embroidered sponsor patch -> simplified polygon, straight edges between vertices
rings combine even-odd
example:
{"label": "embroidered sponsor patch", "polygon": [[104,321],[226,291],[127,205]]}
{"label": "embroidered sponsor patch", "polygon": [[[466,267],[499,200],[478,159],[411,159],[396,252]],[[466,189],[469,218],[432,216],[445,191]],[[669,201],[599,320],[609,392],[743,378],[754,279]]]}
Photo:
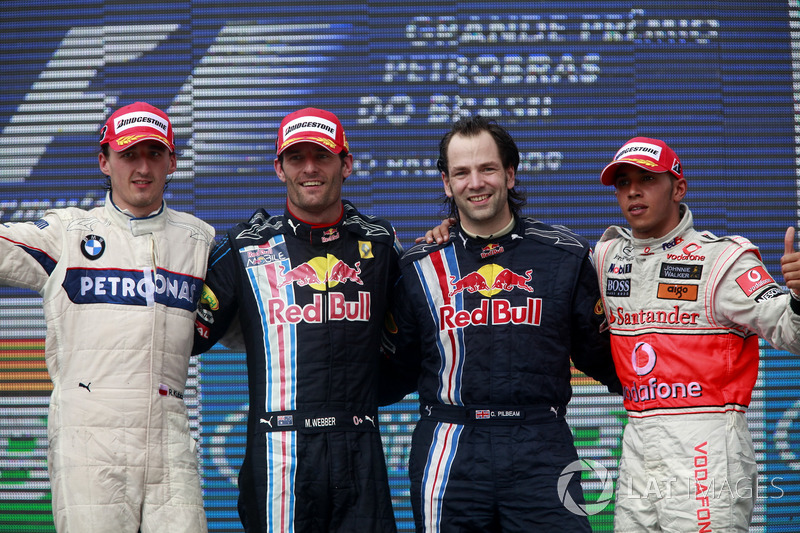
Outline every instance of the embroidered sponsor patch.
{"label": "embroidered sponsor patch", "polygon": [[147,270],[140,271],[120,269],[67,268],[62,285],[69,299],[76,304],[111,304],[141,306],[150,306],[158,304],[195,312],[203,281],[193,276],[178,273],[158,268],[155,272]]}
{"label": "embroidered sponsor patch", "polygon": [[657,297],[660,299],[672,299],[688,301],[697,301],[698,285],[675,284],[659,283],[658,288]]}
{"label": "embroidered sponsor patch", "polygon": [[619,264],[611,263],[608,272],[610,274],[614,274],[619,275],[628,274],[632,272],[632,263],[627,263]]}
{"label": "embroidered sponsor patch", "polygon": [[95,260],[101,257],[105,250],[105,241],[101,236],[93,235],[87,235],[82,239],[81,246],[81,250],[86,259]]}
{"label": "embroidered sponsor patch", "polygon": [[606,297],[630,297],[630,284],[631,280],[627,278],[625,279],[608,278],[606,281]]}
{"label": "embroidered sponsor patch", "polygon": [[776,287],[770,287],[759,294],[755,299],[756,302],[760,302],[768,300],[784,294],[780,288]]}
{"label": "embroidered sponsor patch", "polygon": [[701,280],[703,267],[702,265],[669,263],[661,263],[660,277],[670,279],[697,280]]}
{"label": "embroidered sponsor patch", "polygon": [[758,289],[775,282],[762,266],[758,266],[749,270],[736,278],[736,282],[748,297],[755,293]]}

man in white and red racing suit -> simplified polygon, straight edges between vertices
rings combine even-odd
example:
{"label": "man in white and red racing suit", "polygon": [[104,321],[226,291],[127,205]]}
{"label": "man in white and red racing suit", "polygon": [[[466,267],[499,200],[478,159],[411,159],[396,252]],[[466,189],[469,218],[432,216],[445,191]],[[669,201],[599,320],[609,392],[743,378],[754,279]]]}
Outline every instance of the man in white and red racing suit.
{"label": "man in white and red racing suit", "polygon": [[[138,136],[138,141],[125,143],[110,133],[100,156],[102,169],[111,160],[111,187],[104,206],[87,211],[75,208],[49,210],[37,222],[0,224],[0,284],[33,289],[42,295],[46,326],[45,359],[53,385],[48,418],[48,460],[55,524],[59,533],[91,532],[150,533],[158,531],[205,532],[206,527],[195,442],[189,431],[189,420],[183,394],[188,372],[194,319],[213,238],[213,228],[194,216],[169,209],[162,200],[166,175],[174,166],[174,145],[167,115],[147,104],[139,103],[119,109],[108,121],[109,128],[141,119],[163,120],[161,131],[147,126],[119,127],[118,135]],[[148,198],[139,206],[142,193]]]}
{"label": "man in white and red racing suit", "polygon": [[[756,246],[739,236],[720,237],[694,230],[691,210],[680,202],[686,189],[680,162],[670,148],[656,139],[636,138],[626,143],[603,173],[603,184],[616,186],[617,199],[633,229],[609,227],[596,246],[597,270],[609,323],[616,370],[623,386],[624,404],[630,418],[623,439],[615,513],[615,531],[748,531],[756,496],[757,466],[745,415],[758,374],[759,336],[777,348],[800,353],[800,302],[784,293],[765,269]],[[650,188],[662,186],[668,200],[650,193]],[[666,217],[658,211],[666,205],[675,206]]]}

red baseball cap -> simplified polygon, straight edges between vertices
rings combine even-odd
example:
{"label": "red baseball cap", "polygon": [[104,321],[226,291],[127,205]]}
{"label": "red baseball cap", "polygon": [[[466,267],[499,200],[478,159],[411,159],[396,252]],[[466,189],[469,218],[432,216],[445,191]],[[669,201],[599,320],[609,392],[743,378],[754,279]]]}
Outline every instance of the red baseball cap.
{"label": "red baseball cap", "polygon": [[681,162],[673,150],[661,140],[643,137],[635,137],[626,142],[616,153],[613,161],[604,168],[601,174],[601,183],[609,186],[614,184],[616,167],[621,164],[629,164],[658,173],[668,172],[680,179],[684,179]]}
{"label": "red baseball cap", "polygon": [[166,113],[149,104],[142,102],[137,102],[120,108],[111,115],[102,128],[100,144],[108,143],[111,149],[118,152],[126,149],[142,141],[150,139],[159,141],[169,148],[171,152],[175,152],[174,143],[174,135],[171,123]]}
{"label": "red baseball cap", "polygon": [[333,153],[349,152],[349,146],[341,123],[334,113],[314,108],[304,108],[288,115],[283,119],[279,128],[276,144],[277,155],[281,154],[288,146],[298,142],[312,142],[324,147]]}

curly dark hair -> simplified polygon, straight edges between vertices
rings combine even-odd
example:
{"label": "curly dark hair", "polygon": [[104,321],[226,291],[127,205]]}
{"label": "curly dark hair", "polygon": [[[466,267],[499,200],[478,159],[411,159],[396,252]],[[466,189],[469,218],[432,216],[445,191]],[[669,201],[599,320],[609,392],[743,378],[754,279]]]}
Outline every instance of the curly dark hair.
{"label": "curly dark hair", "polygon": [[[458,135],[469,137],[474,137],[486,130],[493,138],[498,148],[504,169],[512,167],[516,173],[520,160],[519,150],[515,142],[509,133],[493,119],[488,119],[479,115],[459,119],[439,143],[439,157],[437,161],[437,169],[449,177],[447,152],[453,136]],[[508,191],[508,204],[513,215],[517,216],[520,210],[526,203],[525,196],[514,187]],[[458,210],[453,198],[445,197],[444,201],[448,217],[458,219]]]}

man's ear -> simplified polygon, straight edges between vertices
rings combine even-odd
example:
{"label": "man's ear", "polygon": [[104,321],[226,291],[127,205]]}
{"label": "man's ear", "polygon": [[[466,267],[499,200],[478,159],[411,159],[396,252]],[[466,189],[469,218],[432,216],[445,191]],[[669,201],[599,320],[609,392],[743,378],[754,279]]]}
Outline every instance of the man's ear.
{"label": "man's ear", "polygon": [[673,191],[673,199],[677,202],[682,201],[686,194],[688,189],[687,183],[685,179],[675,179],[675,185]]}
{"label": "man's ear", "polygon": [[285,183],[287,181],[286,180],[282,166],[282,164],[279,158],[275,158],[274,161],[274,169],[277,175],[281,181]]}
{"label": "man's ear", "polygon": [[444,189],[447,196],[447,197],[452,198],[453,196],[450,186],[449,180],[449,176],[445,173],[441,171],[441,176],[443,183]]}
{"label": "man's ear", "polygon": [[515,171],[513,167],[509,167],[506,169],[507,179],[507,189],[512,189],[515,185]]}
{"label": "man's ear", "polygon": [[99,167],[101,171],[104,175],[109,176],[110,174],[110,168],[108,159],[105,154],[101,151],[98,155],[98,159]]}

